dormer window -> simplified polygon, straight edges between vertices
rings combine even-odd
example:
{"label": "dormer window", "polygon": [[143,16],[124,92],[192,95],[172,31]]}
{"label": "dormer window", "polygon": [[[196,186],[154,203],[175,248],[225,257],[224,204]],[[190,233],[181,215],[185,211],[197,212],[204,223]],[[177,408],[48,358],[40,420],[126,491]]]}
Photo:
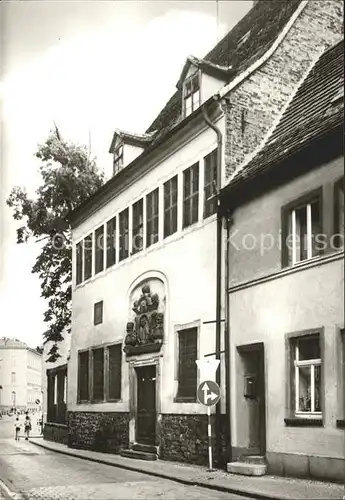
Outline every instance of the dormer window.
{"label": "dormer window", "polygon": [[123,146],[122,144],[116,148],[113,154],[113,175],[115,175],[122,169],[123,165]]}
{"label": "dormer window", "polygon": [[197,73],[194,75],[184,83],[184,117],[188,116],[200,106],[200,88],[199,73]]}

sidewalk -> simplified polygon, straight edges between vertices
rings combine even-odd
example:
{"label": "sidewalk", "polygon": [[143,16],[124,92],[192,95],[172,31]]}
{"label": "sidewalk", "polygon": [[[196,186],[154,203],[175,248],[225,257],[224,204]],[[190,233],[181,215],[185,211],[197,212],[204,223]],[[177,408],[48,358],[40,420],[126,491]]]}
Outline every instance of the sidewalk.
{"label": "sidewalk", "polygon": [[218,470],[209,473],[205,467],[188,465],[160,460],[154,461],[148,461],[131,459],[115,455],[84,450],[73,449],[58,443],[43,440],[39,438],[30,438],[30,442],[48,450],[116,467],[145,473],[149,475],[172,480],[185,484],[199,486],[240,495],[252,496],[259,500],[286,500],[335,499],[340,500],[345,497],[345,490],[344,485],[316,481],[277,477],[273,476],[250,477],[231,474]]}

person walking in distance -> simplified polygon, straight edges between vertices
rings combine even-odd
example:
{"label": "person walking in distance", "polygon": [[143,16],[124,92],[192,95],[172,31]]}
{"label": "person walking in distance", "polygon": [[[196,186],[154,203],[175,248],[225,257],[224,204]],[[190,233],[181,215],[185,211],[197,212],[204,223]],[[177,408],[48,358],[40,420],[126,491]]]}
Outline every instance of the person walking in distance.
{"label": "person walking in distance", "polygon": [[19,442],[19,437],[20,433],[21,425],[19,421],[19,417],[17,417],[15,423],[15,440],[18,440]]}
{"label": "person walking in distance", "polygon": [[29,415],[27,411],[26,413],[25,421],[24,425],[25,435],[26,435],[25,440],[28,440],[30,431],[31,429],[31,420]]}

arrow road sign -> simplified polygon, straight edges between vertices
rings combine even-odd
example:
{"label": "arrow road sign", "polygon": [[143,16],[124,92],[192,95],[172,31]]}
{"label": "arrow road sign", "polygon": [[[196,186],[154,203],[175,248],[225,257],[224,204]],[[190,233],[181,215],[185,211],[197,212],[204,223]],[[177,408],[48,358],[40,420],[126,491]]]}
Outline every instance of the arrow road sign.
{"label": "arrow road sign", "polygon": [[197,393],[197,397],[200,403],[206,406],[212,406],[218,403],[220,396],[220,389],[217,383],[210,380],[201,383],[198,388]]}

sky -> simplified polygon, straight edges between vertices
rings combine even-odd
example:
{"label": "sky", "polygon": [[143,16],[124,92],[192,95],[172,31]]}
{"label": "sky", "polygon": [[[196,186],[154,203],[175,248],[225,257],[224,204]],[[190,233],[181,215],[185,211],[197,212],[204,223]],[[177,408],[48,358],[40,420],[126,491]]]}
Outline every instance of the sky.
{"label": "sky", "polygon": [[32,196],[39,182],[38,164],[34,156],[38,144],[44,142],[55,121],[64,139],[91,146],[91,152],[100,167],[109,177],[112,163],[108,152],[114,128],[140,133],[144,132],[175,91],[175,86],[188,54],[202,57],[251,9],[252,1],[219,0],[218,7],[215,0],[184,1],[165,0],[139,1],[121,0],[95,1],[3,0],[0,4],[0,99],[1,126],[0,133],[0,292],[1,336],[15,337],[34,347],[42,343],[42,334],[46,328],[42,317],[47,304],[40,297],[40,281],[31,271],[39,249],[36,243],[16,245],[16,223],[5,201],[14,185],[24,186]]}

